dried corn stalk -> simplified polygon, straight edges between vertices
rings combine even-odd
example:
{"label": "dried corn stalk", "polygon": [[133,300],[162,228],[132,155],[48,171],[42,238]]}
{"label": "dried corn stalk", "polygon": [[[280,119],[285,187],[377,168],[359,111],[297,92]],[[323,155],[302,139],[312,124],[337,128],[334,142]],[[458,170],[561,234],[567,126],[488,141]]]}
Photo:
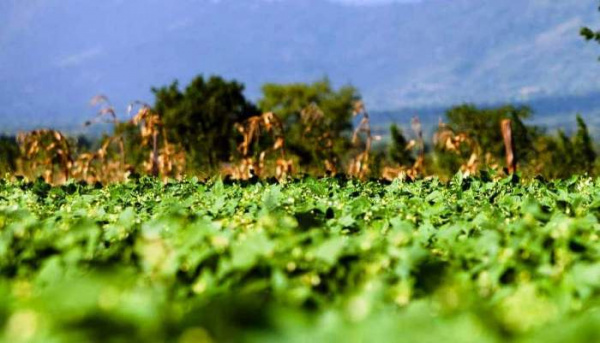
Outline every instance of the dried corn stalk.
{"label": "dried corn stalk", "polygon": [[352,142],[355,146],[361,143],[361,134],[365,135],[365,143],[364,150],[351,160],[348,170],[348,174],[352,176],[357,177],[360,179],[365,179],[369,173],[369,158],[373,140],[379,140],[382,138],[378,136],[372,136],[369,115],[362,100],[354,103],[354,117],[362,116],[361,121],[353,133]]}
{"label": "dried corn stalk", "polygon": [[[70,178],[70,172],[73,165],[73,160],[69,142],[65,136],[59,131],[47,129],[40,130],[35,130],[25,133],[19,133],[17,138],[21,151],[22,161],[21,165],[23,169],[22,172],[28,171],[31,177],[37,177],[40,170],[47,183],[64,182]],[[55,167],[62,171],[62,176],[58,181],[55,172]]]}
{"label": "dried corn stalk", "polygon": [[159,114],[155,112],[146,104],[140,103],[141,107],[137,114],[132,118],[131,123],[140,127],[140,133],[142,140],[142,146],[151,148],[149,152],[148,159],[144,164],[144,169],[151,175],[157,177],[161,175],[165,178],[170,177],[174,177],[178,178],[182,176],[185,168],[186,161],[184,152],[168,141],[167,135],[163,124]]}
{"label": "dried corn stalk", "polygon": [[438,130],[434,136],[434,144],[443,150],[451,152],[461,156],[463,146],[466,146],[470,154],[469,158],[461,164],[461,171],[467,175],[473,175],[478,172],[481,162],[480,158],[481,154],[481,150],[478,144],[465,133],[460,133],[456,134],[453,130],[440,120]]}
{"label": "dried corn stalk", "polygon": [[387,166],[383,169],[381,177],[386,180],[391,181],[398,179],[403,180],[414,180],[418,178],[420,174],[416,168],[412,167],[406,167],[402,166],[398,167],[393,167]]}
{"label": "dried corn stalk", "polygon": [[[116,134],[119,123],[115,110],[106,96],[100,95],[93,98],[91,101],[91,106],[101,106],[95,118],[85,123],[85,127],[96,123],[103,122],[112,124],[114,134],[105,138],[101,146],[97,151],[80,154],[75,162],[73,172],[74,176],[89,183],[98,182],[119,182],[125,179],[132,168],[126,164],[126,159],[124,139],[122,135]],[[112,146],[117,148],[118,159],[114,159],[110,153]]]}
{"label": "dried corn stalk", "polygon": [[89,104],[92,106],[99,106],[100,108],[95,118],[86,122],[84,125],[89,126],[94,123],[101,122],[108,116],[108,122],[112,123],[115,128],[118,123],[118,119],[115,111],[109,100],[107,96],[101,95],[97,96],[93,97]]}
{"label": "dried corn stalk", "polygon": [[405,146],[406,151],[416,150],[417,158],[412,166],[395,166],[397,167],[388,166],[384,167],[382,174],[382,178],[391,181],[397,179],[405,180],[407,179],[414,180],[425,174],[424,166],[425,154],[425,147],[421,122],[417,116],[413,116],[411,123],[411,127],[415,136],[415,139],[411,139]]}
{"label": "dried corn stalk", "polygon": [[[283,125],[278,116],[271,112],[268,112],[258,116],[254,116],[241,123],[236,123],[235,127],[242,136],[244,140],[238,145],[237,149],[243,157],[237,166],[229,166],[222,168],[222,173],[230,176],[235,179],[246,180],[254,176],[260,177],[265,175],[266,167],[266,157],[269,152],[279,152],[279,156],[276,161],[275,176],[281,180],[291,174],[293,169],[293,165],[291,160],[286,159],[284,134]],[[251,152],[252,147],[258,143],[263,133],[273,140],[273,145],[259,152],[257,161]]]}

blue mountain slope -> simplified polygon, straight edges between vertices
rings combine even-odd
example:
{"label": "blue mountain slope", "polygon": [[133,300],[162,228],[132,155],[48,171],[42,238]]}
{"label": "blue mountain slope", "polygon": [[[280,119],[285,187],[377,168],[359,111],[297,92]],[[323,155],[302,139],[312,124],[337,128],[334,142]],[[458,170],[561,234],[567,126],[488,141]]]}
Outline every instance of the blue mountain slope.
{"label": "blue mountain slope", "polygon": [[595,45],[587,45],[577,36],[581,25],[598,23],[596,0],[426,0],[415,2],[359,6],[321,0],[223,0],[219,1],[199,0],[115,0],[93,1],[67,0],[5,0],[0,3],[0,123],[6,130],[44,125],[67,126],[82,122],[95,112],[88,105],[89,98],[100,93],[108,95],[121,111],[132,100],[151,100],[150,87],[164,85],[177,78],[184,83],[197,74],[217,74],[243,81],[251,98],[259,97],[261,83],[270,82],[311,81],[327,74],[335,84],[351,83],[360,88],[371,109],[388,110],[400,107],[441,106],[466,101],[487,103],[542,98],[579,96],[600,91],[600,65],[595,58],[600,52]]}

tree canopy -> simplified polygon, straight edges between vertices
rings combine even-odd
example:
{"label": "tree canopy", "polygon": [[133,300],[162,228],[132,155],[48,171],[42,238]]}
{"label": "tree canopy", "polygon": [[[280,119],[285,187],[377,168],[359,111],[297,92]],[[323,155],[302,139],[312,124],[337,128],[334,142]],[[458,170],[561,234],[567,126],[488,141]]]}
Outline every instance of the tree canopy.
{"label": "tree canopy", "polygon": [[16,161],[20,154],[19,151],[19,147],[15,138],[16,137],[12,137],[0,135],[0,178],[3,177],[4,173],[12,173],[16,170],[17,166]]}
{"label": "tree canopy", "polygon": [[406,139],[403,133],[402,129],[395,124],[390,125],[390,141],[388,149],[389,159],[394,163],[405,166],[412,165],[415,161],[411,151],[407,147],[409,143]]}
{"label": "tree canopy", "polygon": [[360,98],[357,90],[351,86],[344,86],[335,91],[328,79],[322,79],[311,84],[303,83],[281,84],[265,84],[262,88],[263,95],[258,104],[259,108],[264,112],[274,112],[285,121],[290,122],[298,121],[301,111],[308,106],[312,104],[316,105],[321,109],[325,116],[324,120],[336,134],[342,132],[352,130],[352,115],[354,102]]}
{"label": "tree canopy", "polygon": [[236,81],[228,81],[216,75],[206,79],[202,76],[197,76],[184,90],[180,90],[177,80],[168,86],[153,89],[155,96],[155,109],[161,116],[170,139],[181,144],[186,151],[192,163],[196,165],[205,165],[216,166],[219,162],[228,160],[235,148],[234,124],[258,113],[257,108],[243,96],[244,86]]}
{"label": "tree canopy", "polygon": [[446,114],[449,126],[456,132],[461,132],[465,133],[478,144],[484,154],[489,153],[499,161],[504,157],[505,151],[502,134],[500,128],[500,124],[503,119],[511,119],[512,123],[513,135],[518,156],[525,157],[531,152],[532,137],[536,132],[536,128],[525,125],[524,120],[530,118],[532,114],[531,108],[524,106],[517,106],[509,105],[491,108],[479,108],[473,105],[468,104],[454,107],[448,110]]}
{"label": "tree canopy", "polygon": [[[588,41],[595,41],[600,44],[600,30],[595,30],[591,28],[587,27],[583,27],[580,32],[581,36],[582,36]],[[598,9],[600,12],[600,7]]]}
{"label": "tree canopy", "polygon": [[[353,126],[352,121],[355,102],[360,99],[358,92],[353,86],[345,86],[335,90],[328,79],[323,79],[313,83],[271,84],[264,85],[262,89],[263,95],[257,104],[263,112],[275,112],[286,125],[286,143],[291,152],[299,156],[301,164],[308,165],[317,160],[325,159],[325,154],[339,156],[331,158],[336,161],[349,147],[349,139]],[[307,128],[307,123],[302,121],[302,112],[307,109],[318,113],[319,120],[312,123],[310,129]],[[326,145],[328,152],[323,151]]]}

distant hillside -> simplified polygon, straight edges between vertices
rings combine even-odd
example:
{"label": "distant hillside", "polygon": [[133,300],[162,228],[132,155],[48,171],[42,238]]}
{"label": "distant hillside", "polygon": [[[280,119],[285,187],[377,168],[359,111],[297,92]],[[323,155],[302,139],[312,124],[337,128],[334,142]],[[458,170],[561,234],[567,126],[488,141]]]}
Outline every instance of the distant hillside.
{"label": "distant hillside", "polygon": [[[534,116],[529,120],[530,124],[543,127],[551,134],[560,128],[570,134],[576,127],[576,115],[581,114],[596,139],[600,139],[600,91],[579,96],[541,97],[528,101],[515,101],[514,104],[531,106]],[[405,130],[410,130],[410,123],[413,116],[418,116],[429,133],[437,127],[440,118],[444,119],[444,115],[450,106],[430,106],[428,107],[405,107],[387,111],[377,111],[372,114],[372,123],[378,133],[387,135],[388,127],[391,123],[403,126]],[[479,106],[486,107],[500,106],[506,104],[505,102],[479,104]]]}
{"label": "distant hillside", "polygon": [[[257,99],[261,83],[268,82],[311,81],[327,74],[335,84],[351,83],[359,87],[372,110],[388,111],[398,108],[428,107],[441,108],[461,102],[496,103],[511,101],[545,101],[547,108],[538,108],[538,119],[560,112],[551,103],[576,105],[575,100],[600,91],[600,65],[597,61],[598,47],[584,42],[577,36],[581,25],[598,23],[597,0],[425,0],[421,2],[355,6],[321,0],[221,0],[179,0],[175,3],[158,0],[113,0],[95,1],[61,0],[3,0],[0,5],[0,125],[6,130],[45,125],[73,127],[95,113],[87,104],[90,98],[99,93],[107,94],[121,110],[133,99],[151,100],[150,87],[166,84],[177,78],[185,83],[196,74],[218,74],[245,82],[248,96]],[[600,108],[595,101],[586,111]]]}

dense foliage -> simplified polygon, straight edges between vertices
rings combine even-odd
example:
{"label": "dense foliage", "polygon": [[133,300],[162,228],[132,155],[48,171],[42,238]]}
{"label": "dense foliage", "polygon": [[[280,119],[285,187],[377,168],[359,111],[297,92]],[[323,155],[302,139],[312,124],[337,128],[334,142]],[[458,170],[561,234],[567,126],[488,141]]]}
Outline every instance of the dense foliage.
{"label": "dense foliage", "polygon": [[[354,103],[361,98],[355,87],[347,86],[334,90],[329,80],[325,79],[310,84],[304,83],[280,84],[265,84],[262,88],[262,96],[258,103],[258,107],[264,112],[275,112],[284,121],[286,142],[289,150],[298,157],[300,165],[307,170],[314,169],[324,160],[322,145],[318,138],[327,135],[331,137],[331,145],[330,149],[336,160],[342,160],[346,158],[350,145],[350,138],[353,128],[352,118]],[[311,110],[319,112],[320,118],[308,124],[303,118]]]}
{"label": "dense foliage", "polygon": [[[600,30],[596,30],[589,27],[583,27],[580,32],[581,36],[582,36],[588,41],[594,41],[598,43],[600,43]],[[600,10],[600,6],[598,9]]]}
{"label": "dense foliage", "polygon": [[15,172],[17,169],[17,162],[19,155],[19,147],[16,141],[13,137],[9,137],[0,135],[0,173]]}
{"label": "dense foliage", "polygon": [[525,160],[533,153],[532,144],[532,138],[536,133],[536,128],[525,124],[524,120],[529,119],[532,115],[532,110],[524,106],[514,106],[510,105],[491,108],[479,108],[473,105],[461,105],[449,109],[446,114],[449,124],[455,132],[463,132],[473,139],[484,154],[489,153],[497,160],[502,160],[504,157],[504,146],[500,129],[499,130],[501,119],[511,119],[513,124],[513,133],[515,140],[516,152],[519,157]]}
{"label": "dense foliage", "polygon": [[406,148],[409,143],[405,137],[401,128],[400,128],[395,124],[390,125],[390,140],[388,150],[389,159],[394,163],[401,165],[411,165],[415,163],[415,159],[411,151]]}
{"label": "dense foliage", "polygon": [[183,91],[180,90],[177,81],[166,87],[152,89],[156,97],[154,109],[159,113],[171,140],[182,145],[188,154],[188,160],[192,166],[217,167],[219,162],[228,161],[235,149],[236,138],[234,124],[258,113],[256,107],[247,100],[243,94],[244,86],[236,81],[227,81],[220,77],[214,76],[206,79],[202,76],[198,76],[191,81]]}
{"label": "dense foliage", "polygon": [[562,181],[519,181],[516,177],[491,181],[489,176],[471,178],[458,174],[447,184],[435,179],[387,184],[341,179],[305,179],[285,184],[201,182],[194,179],[166,184],[146,178],[105,187],[72,182],[55,188],[43,182],[0,182],[0,322],[3,342],[270,342],[343,341],[347,342],[400,341],[521,342],[599,342],[600,263],[600,180],[576,177]]}

